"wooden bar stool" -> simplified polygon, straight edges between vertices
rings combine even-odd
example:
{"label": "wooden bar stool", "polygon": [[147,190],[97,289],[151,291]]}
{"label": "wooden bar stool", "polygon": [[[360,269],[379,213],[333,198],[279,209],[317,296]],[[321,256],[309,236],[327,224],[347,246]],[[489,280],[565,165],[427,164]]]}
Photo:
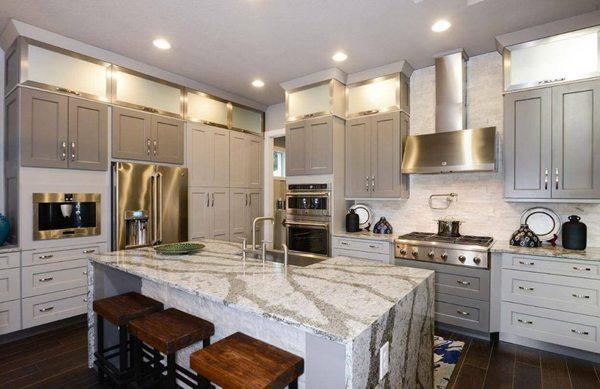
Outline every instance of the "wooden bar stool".
{"label": "wooden bar stool", "polygon": [[[129,353],[130,360],[128,365],[128,353],[131,349],[127,328],[129,321],[163,309],[163,304],[160,302],[135,292],[131,292],[93,301],[93,309],[97,317],[97,350],[95,354],[95,363],[98,368],[98,379],[102,383],[106,374],[118,386],[125,385],[133,380],[132,359],[133,353]],[[104,348],[104,318],[119,328],[119,343],[108,348]],[[119,356],[119,369],[110,360]]]}
{"label": "wooden bar stool", "polygon": [[304,373],[304,360],[300,357],[239,332],[230,336],[218,341],[210,347],[196,351],[190,357],[190,367],[196,372],[209,380],[213,383],[225,389],[234,388],[249,388],[256,389],[261,388],[280,389],[287,386],[291,389],[296,389],[298,384],[298,377]]}
{"label": "wooden bar stool", "polygon": [[[214,335],[214,325],[210,322],[173,308],[169,308],[161,312],[155,313],[130,321],[128,327],[132,338],[135,356],[135,371],[136,381],[140,384],[153,378],[164,379],[170,388],[175,388],[177,379],[192,387],[199,388],[209,388],[209,383],[203,377],[176,364],[176,352],[198,342],[203,341],[203,347],[208,347],[210,343],[210,337]],[[143,348],[143,343],[167,355],[167,367],[160,365],[160,369],[151,369],[149,374],[144,373]],[[167,374],[163,376],[165,369]]]}

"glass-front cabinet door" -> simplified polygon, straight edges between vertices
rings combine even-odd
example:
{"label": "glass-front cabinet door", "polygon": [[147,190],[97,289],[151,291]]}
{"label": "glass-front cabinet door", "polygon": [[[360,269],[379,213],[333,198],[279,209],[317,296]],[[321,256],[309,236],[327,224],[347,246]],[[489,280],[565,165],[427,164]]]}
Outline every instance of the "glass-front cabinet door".
{"label": "glass-front cabinet door", "polygon": [[389,111],[403,110],[408,111],[409,86],[407,78],[398,73],[390,75],[359,82],[347,86],[347,109],[346,116],[349,118]]}
{"label": "glass-front cabinet door", "polygon": [[263,113],[259,111],[233,104],[232,103],[232,118],[231,127],[234,129],[241,130],[253,133],[261,134],[263,130]]}
{"label": "glass-front cabinet door", "polygon": [[332,79],[286,91],[286,121],[290,122],[318,116],[333,115],[344,117],[345,105],[345,87],[339,80]]}
{"label": "glass-front cabinet door", "polygon": [[227,101],[221,100],[201,92],[187,90],[186,96],[187,106],[186,118],[191,121],[203,123],[208,125],[226,128],[228,127],[228,123],[229,109]]}

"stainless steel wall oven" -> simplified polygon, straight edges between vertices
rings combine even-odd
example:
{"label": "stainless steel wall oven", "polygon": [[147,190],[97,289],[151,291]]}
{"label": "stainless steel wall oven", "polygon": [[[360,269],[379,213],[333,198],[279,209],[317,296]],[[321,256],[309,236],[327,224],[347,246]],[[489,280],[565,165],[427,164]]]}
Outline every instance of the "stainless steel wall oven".
{"label": "stainless steel wall oven", "polygon": [[288,186],[288,191],[286,195],[286,219],[285,223],[287,235],[287,244],[290,250],[326,256],[330,255],[331,192],[329,184],[293,184]]}

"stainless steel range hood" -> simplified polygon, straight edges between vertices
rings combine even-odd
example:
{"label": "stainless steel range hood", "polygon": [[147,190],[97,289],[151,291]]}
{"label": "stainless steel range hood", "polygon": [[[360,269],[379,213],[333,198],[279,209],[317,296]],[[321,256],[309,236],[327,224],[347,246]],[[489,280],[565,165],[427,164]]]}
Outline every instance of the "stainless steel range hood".
{"label": "stainless steel range hood", "polygon": [[438,173],[480,171],[494,171],[496,167],[496,127],[465,129],[466,123],[466,62],[468,58],[463,49],[437,56],[435,60],[436,80],[436,124],[435,133],[423,135],[414,135],[407,137],[402,165],[402,173]]}

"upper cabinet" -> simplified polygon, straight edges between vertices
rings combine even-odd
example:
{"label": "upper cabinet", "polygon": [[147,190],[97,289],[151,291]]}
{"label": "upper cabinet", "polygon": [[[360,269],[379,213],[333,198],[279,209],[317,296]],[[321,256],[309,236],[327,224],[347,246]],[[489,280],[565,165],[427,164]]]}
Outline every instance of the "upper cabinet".
{"label": "upper cabinet", "polygon": [[20,37],[7,52],[5,58],[6,73],[5,82],[5,92],[9,92],[19,84],[29,85],[39,88],[102,101],[109,101],[111,91],[110,86],[111,64],[60,48],[26,38]]}
{"label": "upper cabinet", "polygon": [[260,111],[245,107],[236,104],[232,104],[231,127],[233,129],[259,134],[263,133],[264,123],[263,113]]}
{"label": "upper cabinet", "polygon": [[119,105],[143,110],[149,112],[178,117],[183,117],[183,87],[136,72],[116,66],[113,66],[112,82],[113,94],[112,102]]}
{"label": "upper cabinet", "polygon": [[347,104],[346,117],[350,118],[383,112],[403,110],[401,111],[409,112],[409,79],[403,74],[399,73],[390,75],[356,83],[347,86]]}
{"label": "upper cabinet", "polygon": [[286,121],[289,122],[320,116],[329,115],[335,115],[341,117],[345,117],[345,86],[336,79],[332,79],[307,86],[286,91]]}
{"label": "upper cabinet", "polygon": [[228,102],[211,96],[204,93],[187,90],[186,97],[187,104],[186,119],[190,121],[203,123],[209,125],[227,128],[229,124],[229,106]]}
{"label": "upper cabinet", "polygon": [[600,53],[599,49],[600,37],[600,26],[586,29],[505,47],[503,51],[505,90],[510,91],[567,81],[583,79],[600,76]]}

